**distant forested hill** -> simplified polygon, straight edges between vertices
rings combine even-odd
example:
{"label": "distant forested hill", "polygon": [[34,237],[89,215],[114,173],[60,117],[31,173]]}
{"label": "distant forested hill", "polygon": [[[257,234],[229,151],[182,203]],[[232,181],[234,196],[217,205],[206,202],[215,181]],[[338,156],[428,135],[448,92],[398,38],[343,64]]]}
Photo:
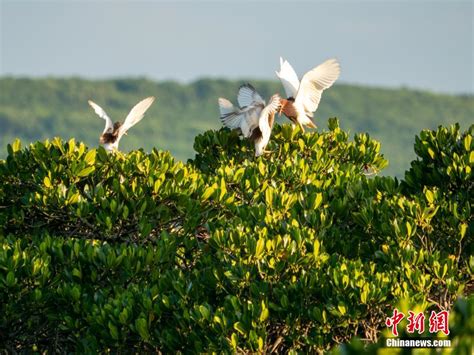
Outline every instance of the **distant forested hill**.
{"label": "distant forested hill", "polygon": [[[142,147],[147,151],[154,147],[171,151],[177,158],[184,160],[194,155],[193,144],[196,135],[208,129],[217,129],[221,126],[218,118],[217,99],[221,95],[234,102],[238,86],[247,80],[237,81],[204,79],[186,85],[173,82],[156,82],[145,79],[123,79],[92,81],[75,78],[63,79],[30,79],[0,78],[0,156],[6,156],[6,144],[18,137],[25,143],[57,136],[67,139],[73,137],[92,146],[98,145],[98,137],[105,123],[93,113],[86,101],[91,98],[104,108],[113,120],[123,120],[131,107],[142,98],[153,95],[158,98],[143,121],[131,130],[121,143],[121,148],[126,151]],[[366,132],[381,142],[383,152],[391,163],[384,173],[401,176],[414,156],[413,147],[415,134],[425,128],[433,128],[458,122],[465,128],[474,121],[474,96],[449,96],[404,89],[397,90],[346,85],[337,85],[325,92],[315,118],[320,129],[326,128],[328,117],[338,117],[343,128],[355,132]],[[248,80],[266,97],[276,92],[284,93],[281,86],[277,81]],[[279,123],[289,123],[287,119],[280,119]]]}

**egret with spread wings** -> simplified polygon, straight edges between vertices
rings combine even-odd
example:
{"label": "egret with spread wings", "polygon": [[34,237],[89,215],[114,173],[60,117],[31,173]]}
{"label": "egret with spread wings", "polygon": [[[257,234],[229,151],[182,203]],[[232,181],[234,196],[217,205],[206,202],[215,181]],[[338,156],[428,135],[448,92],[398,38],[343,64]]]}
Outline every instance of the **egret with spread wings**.
{"label": "egret with spread wings", "polygon": [[231,129],[240,130],[242,135],[255,143],[255,154],[257,157],[263,154],[264,150],[268,143],[271,135],[271,131],[273,126],[275,114],[280,106],[280,97],[277,93],[271,97],[268,106],[252,85],[248,84],[244,84],[239,89],[237,97],[239,108],[235,108],[233,104],[228,100],[223,98],[219,98],[218,102],[221,116],[220,117],[223,125]]}
{"label": "egret with spread wings", "polygon": [[280,71],[275,71],[280,80],[284,88],[287,98],[281,100],[281,107],[279,113],[283,112],[294,124],[298,124],[304,132],[304,126],[316,128],[313,119],[313,115],[318,107],[323,91],[331,87],[338,78],[340,74],[340,65],[336,59],[330,59],[309,71],[303,76],[300,83],[298,77],[293,68],[287,61],[280,58]]}
{"label": "egret with spread wings", "polygon": [[105,127],[103,132],[100,137],[99,141],[104,147],[108,151],[118,150],[119,141],[126,132],[143,118],[145,113],[154,101],[155,97],[148,97],[137,104],[133,107],[127,116],[123,124],[119,121],[114,123],[112,121],[104,110],[97,104],[90,100],[88,102],[89,104],[94,110],[97,115],[105,120]]}

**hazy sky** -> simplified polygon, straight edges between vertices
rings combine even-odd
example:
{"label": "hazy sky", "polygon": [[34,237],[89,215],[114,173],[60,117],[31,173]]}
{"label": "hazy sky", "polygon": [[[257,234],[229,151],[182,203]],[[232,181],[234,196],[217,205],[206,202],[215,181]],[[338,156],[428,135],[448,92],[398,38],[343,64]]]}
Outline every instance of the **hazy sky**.
{"label": "hazy sky", "polygon": [[404,86],[453,93],[473,93],[473,16],[473,1],[357,1],[353,0],[325,2],[319,1],[207,1],[170,2],[158,1],[1,1],[1,40],[0,75],[33,76],[81,76],[89,78],[144,76],[154,79],[172,79],[188,81],[203,77],[245,78],[274,78],[280,55],[289,60],[299,75],[327,58],[335,56],[340,60],[342,67],[341,82],[397,87]]}

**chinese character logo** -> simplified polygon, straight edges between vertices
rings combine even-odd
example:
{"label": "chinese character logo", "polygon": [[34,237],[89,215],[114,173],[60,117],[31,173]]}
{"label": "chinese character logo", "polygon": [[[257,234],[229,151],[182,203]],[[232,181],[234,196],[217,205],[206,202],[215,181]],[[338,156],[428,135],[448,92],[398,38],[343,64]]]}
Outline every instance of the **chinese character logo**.
{"label": "chinese character logo", "polygon": [[415,330],[419,331],[418,332],[418,334],[422,334],[424,331],[424,327],[425,317],[423,313],[421,312],[415,315],[415,313],[411,311],[409,311],[409,315],[407,318],[408,322],[407,329],[408,333],[414,333]]}
{"label": "chinese character logo", "polygon": [[429,320],[430,327],[429,329],[430,333],[436,333],[440,331],[444,332],[445,336],[449,334],[449,323],[448,325],[449,319],[449,315],[448,311],[441,311],[438,313],[434,313],[436,312],[432,311]]}
{"label": "chinese character logo", "polygon": [[392,327],[392,333],[394,336],[398,336],[398,332],[397,327],[398,325],[405,316],[403,313],[400,312],[399,313],[397,308],[395,308],[393,312],[393,316],[391,317],[386,318],[386,322],[385,323],[387,327]]}
{"label": "chinese character logo", "polygon": [[[429,333],[437,333],[441,331],[446,335],[449,335],[449,312],[445,310],[437,313],[432,310],[429,320]],[[410,310],[407,319],[408,323],[406,329],[408,333],[413,333],[416,331],[421,335],[425,330],[425,316],[422,312],[416,313]],[[405,316],[404,313],[400,312],[395,307],[392,317],[387,317],[385,323],[387,327],[391,328],[392,336],[398,336],[398,331],[397,326]]]}

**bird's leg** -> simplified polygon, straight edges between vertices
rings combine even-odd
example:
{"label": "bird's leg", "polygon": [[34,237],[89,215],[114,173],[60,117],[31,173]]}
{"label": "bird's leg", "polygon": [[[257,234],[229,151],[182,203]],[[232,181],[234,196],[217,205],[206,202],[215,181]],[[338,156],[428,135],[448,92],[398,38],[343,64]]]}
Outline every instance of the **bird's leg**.
{"label": "bird's leg", "polygon": [[303,133],[305,133],[305,130],[303,125],[299,122],[298,123],[298,124]]}

